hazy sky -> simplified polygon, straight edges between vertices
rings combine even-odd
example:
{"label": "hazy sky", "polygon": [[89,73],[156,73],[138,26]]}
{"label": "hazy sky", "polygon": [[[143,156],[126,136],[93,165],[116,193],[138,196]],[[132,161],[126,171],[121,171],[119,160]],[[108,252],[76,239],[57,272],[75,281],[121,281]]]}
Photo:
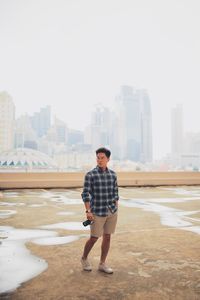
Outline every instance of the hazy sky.
{"label": "hazy sky", "polygon": [[91,112],[95,104],[101,102],[106,105],[111,106],[122,85],[130,85],[134,87],[147,89],[151,98],[153,125],[154,158],[158,158],[170,151],[170,109],[179,102],[183,104],[185,131],[200,131],[199,103],[200,99],[199,81],[200,77],[200,0],[0,0],[0,91],[6,90],[13,98],[16,108],[17,116],[26,112],[30,114],[39,110],[41,106],[51,105],[53,114],[67,123],[69,127],[83,129],[90,121]]}

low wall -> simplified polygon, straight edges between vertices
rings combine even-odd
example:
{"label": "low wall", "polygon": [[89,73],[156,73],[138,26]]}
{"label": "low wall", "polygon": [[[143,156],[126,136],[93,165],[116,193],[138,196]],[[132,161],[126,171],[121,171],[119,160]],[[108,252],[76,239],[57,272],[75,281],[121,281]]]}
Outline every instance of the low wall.
{"label": "low wall", "polygon": [[[65,188],[82,187],[84,179],[84,173],[66,173],[58,172],[56,173],[0,173],[0,189],[27,188]],[[129,186],[148,186],[171,185],[200,185],[200,172],[117,172],[118,180],[118,185],[122,187]]]}

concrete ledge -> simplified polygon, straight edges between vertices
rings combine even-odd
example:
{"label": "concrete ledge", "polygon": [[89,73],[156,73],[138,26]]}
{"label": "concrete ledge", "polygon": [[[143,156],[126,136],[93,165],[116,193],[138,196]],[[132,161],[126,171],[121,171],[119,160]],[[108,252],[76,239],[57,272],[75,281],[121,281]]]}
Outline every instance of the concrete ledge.
{"label": "concrete ledge", "polygon": [[[64,173],[58,172],[52,173],[30,173],[0,173],[0,189],[19,188],[65,188],[82,187],[85,173]],[[117,172],[119,186],[123,187],[128,186],[144,186],[177,185],[200,185],[200,172]]]}

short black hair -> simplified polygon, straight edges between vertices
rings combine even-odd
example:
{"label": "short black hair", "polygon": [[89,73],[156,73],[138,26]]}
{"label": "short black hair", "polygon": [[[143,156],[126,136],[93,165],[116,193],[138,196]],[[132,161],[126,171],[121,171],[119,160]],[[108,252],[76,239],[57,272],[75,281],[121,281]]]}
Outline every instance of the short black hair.
{"label": "short black hair", "polygon": [[110,159],[111,153],[112,152],[108,149],[104,147],[100,147],[102,148],[98,148],[96,151],[96,155],[100,153],[104,153],[108,159],[109,157]]}

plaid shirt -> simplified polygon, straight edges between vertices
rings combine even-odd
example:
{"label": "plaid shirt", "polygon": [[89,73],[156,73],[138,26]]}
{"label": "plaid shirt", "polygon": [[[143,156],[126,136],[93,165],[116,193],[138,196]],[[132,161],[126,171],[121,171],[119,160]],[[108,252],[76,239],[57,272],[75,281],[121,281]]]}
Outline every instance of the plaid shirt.
{"label": "plaid shirt", "polygon": [[91,212],[99,216],[107,216],[109,211],[109,210],[113,213],[117,211],[116,201],[119,200],[118,191],[117,178],[116,173],[108,168],[104,171],[98,166],[86,174],[84,184],[83,191],[81,195],[84,202],[90,202]]}

